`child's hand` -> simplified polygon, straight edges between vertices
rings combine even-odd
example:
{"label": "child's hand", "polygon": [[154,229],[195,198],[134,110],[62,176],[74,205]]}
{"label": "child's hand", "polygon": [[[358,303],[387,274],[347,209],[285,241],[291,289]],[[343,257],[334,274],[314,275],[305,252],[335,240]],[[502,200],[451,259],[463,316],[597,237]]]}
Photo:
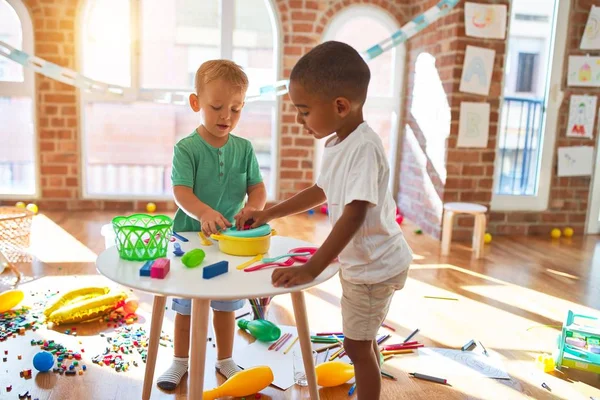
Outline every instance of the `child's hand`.
{"label": "child's hand", "polygon": [[276,268],[272,274],[272,280],[273,286],[278,287],[282,286],[287,288],[289,287],[306,284],[314,280],[316,276],[313,270],[308,263],[304,265],[296,267]]}
{"label": "child's hand", "polygon": [[[268,213],[268,211],[262,211],[251,208],[251,209],[245,211],[245,213],[243,209],[236,217],[236,225],[237,227],[239,222],[240,226],[242,227],[237,229],[241,229],[247,224],[251,224],[251,228],[256,228],[261,226],[269,222],[272,218]],[[244,212],[244,216],[238,220],[238,216]]]}
{"label": "child's hand", "polygon": [[258,210],[254,207],[246,205],[238,214],[234,216],[235,221],[237,230],[243,230],[245,225],[250,221],[252,220],[251,214],[256,211]]}
{"label": "child's hand", "polygon": [[212,234],[217,234],[219,231],[231,226],[231,223],[224,218],[222,214],[212,209],[210,209],[204,213],[201,217],[201,228],[204,234],[208,236]]}

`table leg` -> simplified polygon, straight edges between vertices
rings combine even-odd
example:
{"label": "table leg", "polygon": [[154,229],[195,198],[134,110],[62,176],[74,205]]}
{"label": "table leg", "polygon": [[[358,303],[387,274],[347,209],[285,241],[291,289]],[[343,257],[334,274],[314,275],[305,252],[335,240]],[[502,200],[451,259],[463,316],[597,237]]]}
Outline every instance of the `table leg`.
{"label": "table leg", "polygon": [[312,346],[310,338],[310,333],[308,323],[304,294],[301,290],[298,292],[292,292],[291,295],[294,312],[302,355],[302,356],[307,378],[310,396],[311,400],[319,400],[319,395],[314,362],[312,352]]}
{"label": "table leg", "polygon": [[441,247],[441,254],[446,257],[449,254],[450,250],[452,234],[454,212],[447,210],[445,210],[443,216],[442,236]]}
{"label": "table leg", "polygon": [[201,400],[203,396],[205,365],[207,334],[208,328],[209,306],[209,300],[203,299],[192,299],[191,324],[191,337],[190,356],[189,379],[189,392],[188,399],[195,400]]}
{"label": "table leg", "polygon": [[142,399],[146,400],[150,399],[157,356],[161,333],[166,301],[166,296],[156,295],[154,297],[151,321],[151,326],[149,339],[147,356],[143,386]]}

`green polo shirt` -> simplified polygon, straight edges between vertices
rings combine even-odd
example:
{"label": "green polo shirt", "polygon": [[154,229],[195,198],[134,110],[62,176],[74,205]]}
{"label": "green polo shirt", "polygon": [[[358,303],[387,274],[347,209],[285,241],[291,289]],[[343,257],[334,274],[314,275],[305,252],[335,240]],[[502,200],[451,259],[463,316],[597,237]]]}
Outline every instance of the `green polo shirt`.
{"label": "green polo shirt", "polygon": [[[207,143],[195,130],[193,133],[182,139],[175,146],[174,151],[171,177],[173,186],[186,186],[192,188],[194,193],[201,201],[220,213],[233,224],[234,216],[242,209],[248,187],[262,182],[259,166],[251,143],[246,139],[230,134],[227,143],[220,148],[216,148]],[[200,222],[189,216],[179,208],[175,214],[173,230],[182,232],[191,231],[200,231]]]}

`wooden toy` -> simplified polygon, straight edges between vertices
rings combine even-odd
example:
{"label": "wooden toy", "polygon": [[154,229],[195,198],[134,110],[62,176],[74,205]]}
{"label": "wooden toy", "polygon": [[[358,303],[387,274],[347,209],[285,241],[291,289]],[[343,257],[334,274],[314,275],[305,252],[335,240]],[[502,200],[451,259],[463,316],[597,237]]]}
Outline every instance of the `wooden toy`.
{"label": "wooden toy", "polygon": [[259,366],[240,371],[224,382],[221,386],[203,393],[203,400],[214,400],[218,398],[229,396],[234,397],[239,397],[248,396],[256,393],[270,385],[274,379],[273,373],[270,367],[266,366]]}
{"label": "wooden toy", "polygon": [[228,272],[228,261],[221,261],[214,264],[207,266],[203,268],[203,278],[206,279],[210,279],[220,275]]}
{"label": "wooden toy", "polygon": [[555,365],[558,370],[565,367],[588,371],[600,374],[600,356],[598,347],[600,344],[600,318],[575,313],[569,309],[566,320],[563,324],[562,331],[558,339],[558,347],[554,355]]}
{"label": "wooden toy", "polygon": [[155,260],[151,268],[150,274],[151,278],[160,279],[164,279],[170,270],[170,260],[166,258],[160,258]]}

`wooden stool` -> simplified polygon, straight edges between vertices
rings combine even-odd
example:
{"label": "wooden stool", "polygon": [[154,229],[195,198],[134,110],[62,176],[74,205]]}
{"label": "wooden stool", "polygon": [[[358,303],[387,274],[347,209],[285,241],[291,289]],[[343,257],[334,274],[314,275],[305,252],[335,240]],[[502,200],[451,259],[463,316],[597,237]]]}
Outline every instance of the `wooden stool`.
{"label": "wooden stool", "polygon": [[487,207],[478,204],[470,203],[455,202],[444,204],[444,211],[442,233],[442,243],[441,245],[442,255],[449,255],[452,233],[454,216],[457,214],[467,214],[474,215],[475,220],[472,245],[476,258],[481,258],[483,252],[484,242],[484,238],[486,227],[486,217]]}

